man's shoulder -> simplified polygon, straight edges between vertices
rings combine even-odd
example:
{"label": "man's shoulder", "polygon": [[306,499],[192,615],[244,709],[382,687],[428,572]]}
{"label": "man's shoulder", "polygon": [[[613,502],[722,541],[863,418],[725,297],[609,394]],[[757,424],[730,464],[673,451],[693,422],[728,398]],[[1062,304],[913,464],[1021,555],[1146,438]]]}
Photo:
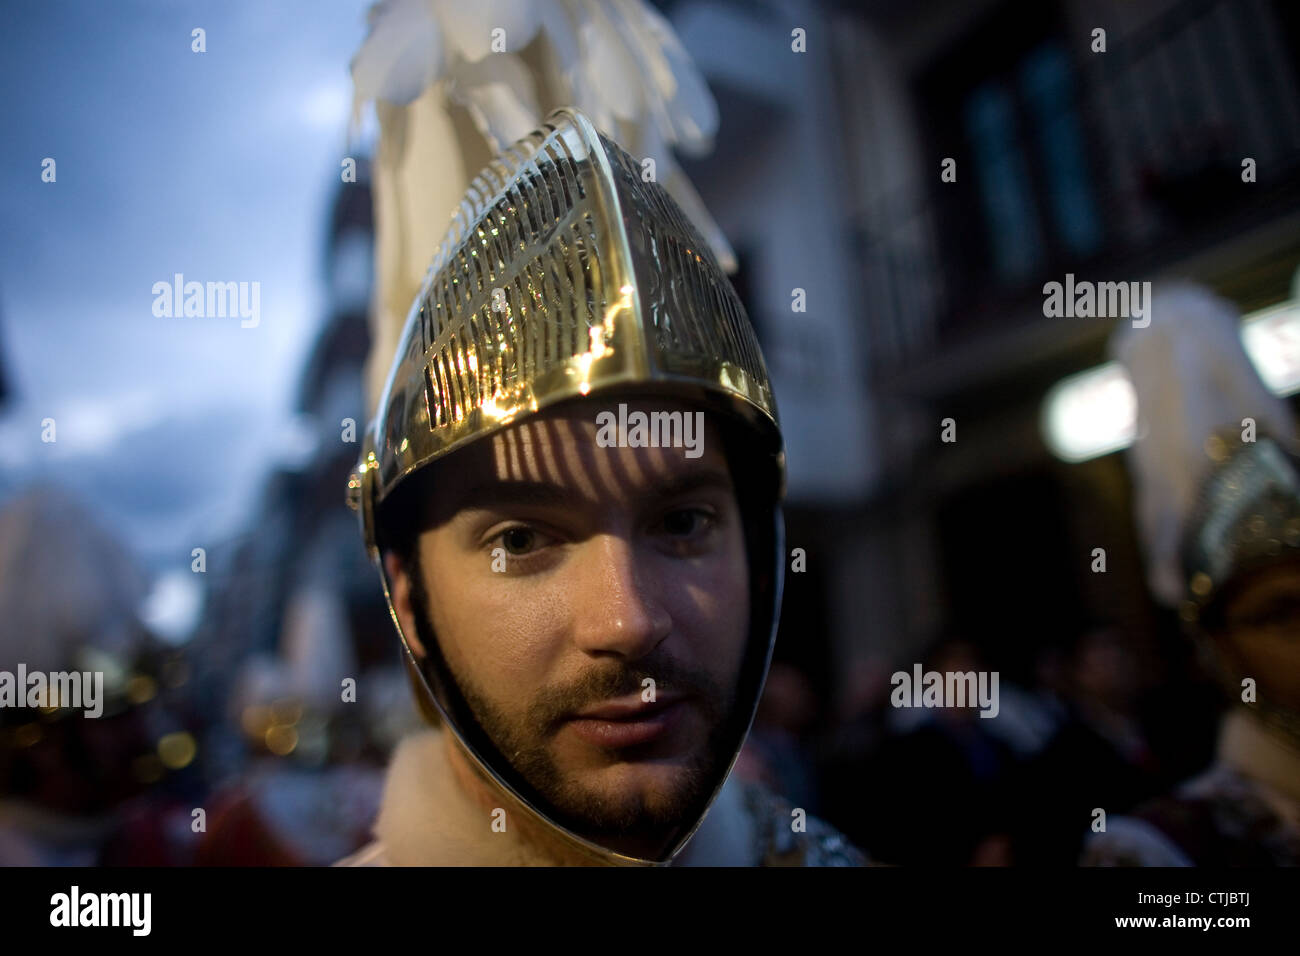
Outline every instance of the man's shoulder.
{"label": "man's shoulder", "polygon": [[746,809],[754,824],[760,866],[864,866],[870,863],[869,858],[834,827],[790,803],[761,784],[743,780],[740,788]]}

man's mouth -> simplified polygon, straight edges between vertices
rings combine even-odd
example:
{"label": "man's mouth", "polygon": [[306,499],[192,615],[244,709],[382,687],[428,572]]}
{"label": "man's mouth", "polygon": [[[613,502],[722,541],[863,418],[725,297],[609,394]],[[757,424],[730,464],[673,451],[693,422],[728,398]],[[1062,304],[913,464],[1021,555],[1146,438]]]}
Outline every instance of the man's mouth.
{"label": "man's mouth", "polygon": [[665,736],[677,725],[686,709],[686,698],[675,695],[664,695],[651,702],[643,701],[639,692],[634,694],[605,701],[570,716],[565,723],[582,739],[593,746],[613,749],[646,744]]}

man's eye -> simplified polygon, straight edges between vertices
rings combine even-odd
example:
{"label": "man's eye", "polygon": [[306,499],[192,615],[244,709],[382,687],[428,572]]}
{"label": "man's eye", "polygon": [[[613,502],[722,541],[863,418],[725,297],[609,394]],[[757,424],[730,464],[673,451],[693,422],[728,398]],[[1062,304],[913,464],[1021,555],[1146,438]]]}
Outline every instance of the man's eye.
{"label": "man's eye", "polygon": [[542,536],[533,529],[525,527],[515,527],[506,529],[499,534],[496,539],[508,554],[519,556],[529,553],[538,546],[539,540]]}
{"label": "man's eye", "polygon": [[1295,630],[1300,622],[1300,599],[1289,597],[1269,602],[1266,606],[1244,617],[1240,623],[1249,628],[1260,630],[1272,629],[1281,630]]}
{"label": "man's eye", "polygon": [[664,516],[663,523],[664,530],[669,534],[675,536],[686,537],[707,530],[712,520],[712,515],[706,510],[695,508],[675,510]]}

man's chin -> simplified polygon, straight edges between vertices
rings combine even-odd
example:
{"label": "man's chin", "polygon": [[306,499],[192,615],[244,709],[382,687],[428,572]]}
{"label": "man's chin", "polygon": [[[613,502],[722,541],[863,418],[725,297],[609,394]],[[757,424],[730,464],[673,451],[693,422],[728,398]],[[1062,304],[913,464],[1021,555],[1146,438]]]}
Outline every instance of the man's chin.
{"label": "man's chin", "polygon": [[664,758],[624,762],[584,775],[588,778],[579,783],[585,789],[603,795],[611,803],[637,807],[644,813],[653,816],[661,816],[675,806],[684,808],[697,796],[701,783],[701,773],[679,758]]}
{"label": "man's chin", "polygon": [[681,757],[618,762],[602,768],[575,771],[564,776],[564,784],[554,796],[557,808],[572,821],[573,829],[607,844],[617,837],[633,838],[639,843],[666,840],[693,822],[710,790],[706,774]]}

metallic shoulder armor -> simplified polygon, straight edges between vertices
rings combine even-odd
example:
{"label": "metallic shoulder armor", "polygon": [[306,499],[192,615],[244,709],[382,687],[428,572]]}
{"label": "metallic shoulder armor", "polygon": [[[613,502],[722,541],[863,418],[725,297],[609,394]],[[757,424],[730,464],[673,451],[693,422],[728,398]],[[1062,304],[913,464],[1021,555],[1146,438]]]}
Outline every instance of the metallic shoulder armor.
{"label": "metallic shoulder armor", "polygon": [[804,818],[804,830],[798,833],[794,828],[794,809],[788,802],[760,784],[747,782],[741,785],[746,807],[757,828],[757,857],[761,866],[835,867],[869,865],[870,860],[841,833],[821,820],[809,815]]}

